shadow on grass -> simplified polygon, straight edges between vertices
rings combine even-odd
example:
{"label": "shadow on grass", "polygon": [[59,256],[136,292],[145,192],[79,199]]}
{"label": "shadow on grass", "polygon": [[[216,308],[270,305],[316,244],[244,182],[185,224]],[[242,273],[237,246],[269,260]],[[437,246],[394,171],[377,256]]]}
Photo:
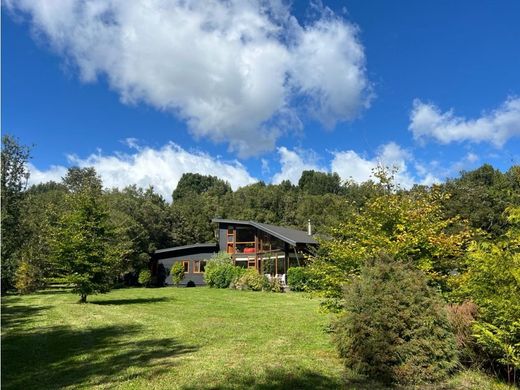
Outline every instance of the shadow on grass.
{"label": "shadow on grass", "polygon": [[1,324],[3,329],[10,328],[16,328],[25,324],[33,320],[33,317],[41,315],[41,312],[50,308],[52,306],[40,306],[34,305],[32,306],[24,304],[25,305],[21,305],[11,304],[19,301],[17,300],[10,299],[9,302],[3,302],[1,306],[2,311],[1,316]]}
{"label": "shadow on grass", "polygon": [[90,301],[91,304],[102,305],[115,305],[138,304],[145,304],[162,302],[166,302],[172,300],[172,298],[166,298],[163,297],[159,298],[146,298],[124,299],[103,300],[97,301]]}
{"label": "shadow on grass", "polygon": [[245,375],[238,370],[233,372],[228,375],[219,383],[214,383],[205,385],[201,384],[194,386],[182,387],[186,390],[193,390],[197,389],[214,390],[248,389],[257,390],[280,390],[284,389],[313,390],[346,389],[345,384],[341,382],[338,378],[332,378],[312,371],[300,369],[291,371],[280,368],[278,369],[265,369],[261,374],[255,375]]}
{"label": "shadow on grass", "polygon": [[167,370],[178,363],[178,356],[196,351],[195,347],[181,344],[172,338],[166,338],[134,341],[142,332],[142,327],[131,325],[127,326],[110,326],[91,329],[77,330],[67,327],[59,326],[40,329],[34,332],[26,332],[10,333],[2,338],[2,389],[52,389],[73,386],[89,387],[97,385],[116,386],[123,382],[140,376],[151,377]]}

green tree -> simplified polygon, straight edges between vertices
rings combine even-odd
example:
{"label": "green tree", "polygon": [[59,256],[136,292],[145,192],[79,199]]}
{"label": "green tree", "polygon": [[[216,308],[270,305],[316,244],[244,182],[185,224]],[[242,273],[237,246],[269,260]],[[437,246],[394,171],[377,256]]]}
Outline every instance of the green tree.
{"label": "green tree", "polygon": [[344,313],[335,325],[334,340],[347,368],[359,375],[385,383],[414,384],[439,381],[446,378],[457,365],[456,341],[452,332],[442,300],[435,290],[428,286],[426,277],[410,263],[398,261],[385,255],[367,262],[362,268],[359,277],[355,278],[344,292],[345,300]]}
{"label": "green tree", "polygon": [[335,194],[339,194],[342,192],[341,177],[336,173],[328,173],[311,170],[303,171],[298,183],[299,188],[306,193],[313,195]]}
{"label": "green tree", "polygon": [[175,190],[173,191],[172,196],[174,202],[180,199],[190,197],[194,195],[207,194],[211,196],[219,197],[231,192],[230,184],[215,176],[203,175],[196,173],[184,173],[179,181]]}
{"label": "green tree", "polygon": [[[54,239],[54,246],[53,250],[56,264],[68,277],[73,286],[73,290],[80,295],[80,302],[85,304],[88,295],[107,292],[111,289],[113,283],[120,271],[121,263],[128,250],[125,246],[126,243],[119,240],[120,236],[115,226],[111,223],[108,211],[103,201],[100,184],[99,186],[89,173],[86,181],[80,180],[80,185],[70,186],[72,192],[67,195],[68,208],[61,218]],[[77,171],[71,171],[75,175]]]}
{"label": "green tree", "polygon": [[24,243],[17,253],[20,263],[16,273],[16,288],[22,292],[30,292],[43,287],[45,278],[50,277],[60,276],[52,262],[52,237],[60,219],[67,207],[65,200],[67,193],[65,186],[52,182],[33,186],[27,190],[22,205],[24,211],[19,221],[25,234]]}
{"label": "green tree", "polygon": [[428,275],[431,283],[444,290],[448,290],[448,280],[452,272],[461,266],[465,248],[469,244],[471,233],[458,218],[446,218],[443,212],[441,201],[446,195],[435,188],[410,193],[394,187],[390,181],[386,182],[387,192],[368,201],[363,208],[356,209],[340,223],[329,229],[329,236],[321,241],[319,255],[311,259],[311,271],[314,280],[319,282],[313,287],[322,291],[325,296],[331,300],[327,302],[331,308],[337,308],[342,294],[342,286],[356,274],[365,260],[372,258],[383,252],[398,260],[409,259],[420,269]]}
{"label": "green tree", "polygon": [[520,367],[520,207],[512,207],[507,210],[507,219],[510,226],[503,236],[492,241],[488,240],[473,243],[469,250],[467,260],[467,271],[461,274],[457,281],[460,287],[454,292],[462,300],[470,300],[477,304],[479,314],[473,328],[475,339],[482,349],[489,365],[495,368],[504,367],[510,380],[517,375],[513,375]]}
{"label": "green tree", "polygon": [[132,275],[135,283],[135,277],[141,269],[147,268],[150,257],[156,249],[174,246],[170,207],[160,195],[155,193],[152,187],[144,190],[133,185],[120,190],[116,189],[110,191],[105,195],[112,220],[119,226],[123,227],[125,239],[130,242],[131,249],[122,270],[128,278],[129,283]]}
{"label": "green tree", "polygon": [[448,217],[459,217],[469,221],[470,225],[475,228],[480,229],[496,237],[502,235],[507,228],[508,223],[504,213],[507,207],[513,204],[520,205],[520,172],[518,168],[513,167],[505,174],[485,163],[482,167],[472,171],[463,172],[459,178],[449,180],[440,187],[450,196],[444,199],[443,206]]}
{"label": "green tree", "polygon": [[2,269],[1,276],[2,293],[14,287],[15,279],[15,273],[19,262],[16,253],[22,246],[25,234],[22,230],[20,222],[22,214],[22,203],[29,176],[29,172],[27,166],[30,156],[30,150],[27,146],[21,145],[12,135],[3,135],[2,139],[1,162],[1,252]]}

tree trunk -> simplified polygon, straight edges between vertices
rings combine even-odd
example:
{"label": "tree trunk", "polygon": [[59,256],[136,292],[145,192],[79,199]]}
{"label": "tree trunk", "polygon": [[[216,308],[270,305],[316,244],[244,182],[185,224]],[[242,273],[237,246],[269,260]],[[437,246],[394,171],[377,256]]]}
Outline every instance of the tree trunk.
{"label": "tree trunk", "polygon": [[80,299],[79,303],[87,303],[87,296],[86,294],[82,294],[80,295]]}

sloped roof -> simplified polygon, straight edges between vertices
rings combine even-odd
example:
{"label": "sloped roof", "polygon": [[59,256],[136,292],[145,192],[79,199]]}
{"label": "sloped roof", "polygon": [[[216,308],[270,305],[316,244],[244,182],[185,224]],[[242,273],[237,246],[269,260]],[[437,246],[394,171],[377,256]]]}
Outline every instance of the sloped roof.
{"label": "sloped roof", "polygon": [[169,248],[159,249],[154,252],[156,254],[167,252],[171,252],[180,251],[188,249],[201,248],[215,248],[217,247],[217,243],[199,243],[195,244],[188,245],[173,247]]}
{"label": "sloped roof", "polygon": [[290,228],[273,225],[251,221],[238,220],[226,219],[217,219],[212,219],[212,222],[217,223],[223,223],[236,224],[249,225],[255,227],[292,245],[303,244],[317,244],[317,241],[313,237],[308,235],[306,231],[303,231]]}

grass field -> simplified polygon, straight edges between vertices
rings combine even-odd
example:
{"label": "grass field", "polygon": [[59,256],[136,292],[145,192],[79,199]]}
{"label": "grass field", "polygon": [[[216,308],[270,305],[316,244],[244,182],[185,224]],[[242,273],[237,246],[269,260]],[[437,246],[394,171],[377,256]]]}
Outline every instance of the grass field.
{"label": "grass field", "polygon": [[[78,297],[64,290],[48,291],[26,296],[8,296],[2,298],[2,389],[108,388],[143,389],[329,389],[344,388],[343,369],[325,330],[330,318],[318,311],[318,301],[296,293],[280,294],[247,292],[201,288],[189,288],[136,289],[115,290],[108,294],[90,297],[90,304],[77,304]],[[457,377],[443,388],[457,389],[486,388],[504,388],[489,381],[486,377],[465,374]],[[348,389],[373,388],[369,385],[349,385]]]}

